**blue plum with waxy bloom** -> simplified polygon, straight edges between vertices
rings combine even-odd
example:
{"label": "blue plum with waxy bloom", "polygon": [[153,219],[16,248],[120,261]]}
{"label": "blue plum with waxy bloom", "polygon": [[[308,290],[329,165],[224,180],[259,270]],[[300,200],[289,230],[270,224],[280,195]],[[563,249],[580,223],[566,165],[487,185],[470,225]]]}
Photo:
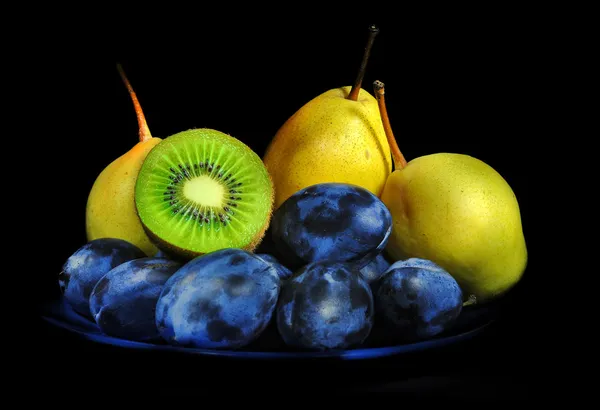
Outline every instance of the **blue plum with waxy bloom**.
{"label": "blue plum with waxy bloom", "polygon": [[381,252],[387,244],[392,228],[392,219],[389,210],[377,196],[362,187],[344,183],[321,183],[301,189],[287,199],[274,213],[271,225],[273,242],[277,249],[277,255],[283,264],[293,270],[297,269],[309,263],[320,261],[353,262],[359,269],[365,266]]}
{"label": "blue plum with waxy bloom", "polygon": [[216,251],[197,257],[187,263],[172,276],[165,284],[156,306],[156,323],[162,338],[175,345],[214,349],[236,349],[248,345],[262,333],[270,321],[275,310],[281,282],[277,271],[271,264],[251,253],[241,249],[230,248]]}
{"label": "blue plum with waxy bloom", "polygon": [[345,349],[361,345],[369,335],[374,321],[374,301],[371,289],[354,265],[340,262],[315,262],[304,267],[295,275],[283,284],[277,308],[277,328],[286,345],[312,350]]}
{"label": "blue plum with waxy bloom", "polygon": [[391,339],[402,341],[414,341],[432,337],[450,328],[455,322],[462,310],[463,298],[462,290],[452,275],[435,263],[429,260],[418,258],[411,258],[393,263],[380,279],[375,283],[375,304],[377,318],[381,318],[384,325],[389,333]]}
{"label": "blue plum with waxy bloom", "polygon": [[96,283],[107,273],[116,266],[131,260],[146,257],[145,253],[136,246],[129,242],[118,238],[100,238],[88,242],[72,254],[64,264],[58,278],[60,289],[66,300],[77,313],[91,318],[91,313],[89,307],[89,297]]}
{"label": "blue plum with waxy bloom", "polygon": [[285,266],[274,256],[270,254],[261,254],[255,254],[260,257],[264,260],[272,264],[272,266],[276,269],[280,279],[285,280],[292,276],[293,272]]}
{"label": "blue plum with waxy bloom", "polygon": [[161,339],[155,323],[155,307],[163,287],[167,280],[181,267],[180,263],[168,260],[164,258],[149,257],[128,261],[112,269],[97,282],[90,296],[90,310],[100,329],[107,335],[134,341],[156,341]]}

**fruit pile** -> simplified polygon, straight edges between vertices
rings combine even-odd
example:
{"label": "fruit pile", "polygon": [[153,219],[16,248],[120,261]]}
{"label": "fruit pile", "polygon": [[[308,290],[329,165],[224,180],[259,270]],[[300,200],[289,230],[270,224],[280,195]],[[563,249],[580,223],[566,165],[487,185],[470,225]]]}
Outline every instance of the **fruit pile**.
{"label": "fruit pile", "polygon": [[245,347],[260,337],[271,322],[284,343],[290,347],[316,349],[339,349],[360,346],[370,336],[376,317],[380,317],[390,330],[387,340],[401,342],[434,336],[451,327],[460,313],[463,305],[462,291],[455,279],[442,268],[429,260],[412,258],[390,264],[382,254],[392,232],[392,219],[389,210],[379,198],[363,187],[342,183],[320,183],[300,190],[287,199],[274,213],[269,231],[256,252],[230,247],[209,252],[186,261],[167,256],[162,252],[149,258],[133,243],[121,239],[101,238],[90,241],[67,260],[59,281],[64,295],[75,311],[94,320],[106,335],[137,341],[164,341],[178,345],[204,348],[235,349]]}
{"label": "fruit pile", "polygon": [[[484,303],[501,297],[520,280],[528,259],[517,200],[508,183],[486,163],[466,155],[447,153],[430,154],[407,162],[395,142],[386,108],[383,82],[374,82],[375,97],[360,87],[376,30],[373,26],[355,85],[329,90],[301,107],[277,132],[262,159],[239,139],[213,129],[190,129],[163,139],[152,137],[137,98],[120,65],[119,71],[132,99],[139,123],[140,143],[105,168],[92,186],[86,209],[87,242],[65,262],[58,281],[64,298],[75,311],[95,322],[105,334],[123,339],[213,349],[239,349],[250,345],[271,329],[287,347],[318,350],[354,348],[365,344],[378,328],[387,343],[404,343],[431,338],[453,328],[466,303]],[[314,161],[325,156],[329,161]]]}

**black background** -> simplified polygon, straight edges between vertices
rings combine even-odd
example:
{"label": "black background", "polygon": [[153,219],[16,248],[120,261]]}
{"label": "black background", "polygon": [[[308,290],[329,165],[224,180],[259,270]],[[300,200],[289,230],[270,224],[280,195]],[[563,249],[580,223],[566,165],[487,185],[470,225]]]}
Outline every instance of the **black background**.
{"label": "black background", "polygon": [[138,129],[132,104],[115,67],[120,61],[138,95],[153,136],[163,138],[188,128],[205,127],[217,129],[239,138],[261,155],[281,124],[308,100],[329,89],[353,83],[366,42],[368,24],[376,23],[381,30],[376,39],[362,87],[372,93],[372,82],[377,79],[386,83],[386,101],[394,133],[407,160],[432,152],[457,152],[473,155],[494,167],[510,183],[519,201],[530,255],[529,267],[496,326],[474,341],[452,348],[369,363],[240,363],[109,348],[83,341],[40,323],[43,341],[36,349],[45,371],[40,373],[40,387],[52,388],[64,383],[59,374],[68,375],[70,384],[89,388],[94,382],[88,377],[90,366],[99,374],[105,370],[113,382],[148,383],[160,376],[154,392],[192,394],[198,389],[253,387],[252,380],[293,391],[299,384],[334,391],[334,385],[354,391],[376,389],[436,397],[497,400],[524,396],[531,387],[526,382],[534,372],[531,280],[536,274],[536,234],[533,225],[533,164],[529,161],[536,143],[543,76],[539,69],[547,46],[533,21],[520,13],[487,11],[476,17],[457,10],[452,14],[442,11],[388,19],[355,19],[343,18],[291,21],[283,18],[238,20],[199,18],[196,24],[149,23],[141,19],[99,26],[99,30],[57,30],[58,38],[43,44],[56,53],[37,74],[50,88],[42,100],[51,113],[45,121],[53,136],[44,142],[55,152],[47,166],[63,182],[52,203],[54,217],[45,222],[52,243],[44,257],[39,300],[45,303],[58,295],[56,276],[65,260],[85,242],[85,206],[89,190],[100,170],[137,143]]}

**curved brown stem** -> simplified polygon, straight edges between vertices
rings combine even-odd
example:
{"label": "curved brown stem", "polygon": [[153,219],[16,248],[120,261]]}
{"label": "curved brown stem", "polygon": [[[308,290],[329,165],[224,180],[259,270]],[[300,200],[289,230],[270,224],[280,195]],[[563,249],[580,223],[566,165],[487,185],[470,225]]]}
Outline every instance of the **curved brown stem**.
{"label": "curved brown stem", "polygon": [[370,54],[373,44],[375,38],[379,31],[379,29],[374,25],[369,26],[369,35],[368,40],[363,57],[359,71],[356,79],[347,98],[354,101],[357,101],[366,69]]}
{"label": "curved brown stem", "polygon": [[385,91],[383,82],[376,80],[373,84],[376,99],[377,99],[383,125],[394,161],[395,169],[403,169],[407,164],[407,162],[399,148],[392,131],[385,103]]}
{"label": "curved brown stem", "polygon": [[141,143],[152,138],[152,136],[149,129],[144,115],[141,106],[133,89],[128,79],[127,78],[121,65],[117,63],[117,68],[120,75],[127,88],[132,100],[137,117],[139,128],[139,139]]}

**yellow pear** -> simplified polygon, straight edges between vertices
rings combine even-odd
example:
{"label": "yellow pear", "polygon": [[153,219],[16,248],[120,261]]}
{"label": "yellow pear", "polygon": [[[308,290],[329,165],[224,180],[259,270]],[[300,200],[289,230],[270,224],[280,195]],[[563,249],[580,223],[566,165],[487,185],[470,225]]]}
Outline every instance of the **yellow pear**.
{"label": "yellow pear", "polygon": [[313,184],[327,182],[341,182],[359,185],[379,196],[392,167],[391,155],[379,114],[377,100],[361,86],[373,41],[378,31],[377,27],[371,25],[369,38],[358,75],[354,85],[331,89],[309,101],[296,112],[281,126],[267,148],[263,160],[273,180],[275,188],[275,208],[279,207],[286,199],[299,190]]}
{"label": "yellow pear", "polygon": [[395,168],[388,178],[380,198],[391,211],[393,222],[393,229],[385,251],[395,260],[403,260],[412,257],[417,257],[432,260],[446,269],[458,282],[466,296],[474,297],[477,303],[493,300],[511,289],[521,279],[527,264],[527,251],[518,201],[507,181],[492,167],[480,160],[471,156],[457,153],[437,153],[416,158],[407,163],[399,148],[393,135],[385,105],[384,84],[376,80],[374,86],[380,109],[382,122],[391,148]]}
{"label": "yellow pear", "polygon": [[147,236],[142,226],[137,213],[134,200],[135,185],[139,171],[149,151],[162,140],[151,135],[138,99],[121,66],[119,64],[118,69],[132,99],[139,126],[139,142],[127,152],[112,162],[99,174],[92,187],[88,197],[86,208],[86,232],[88,241],[103,237],[118,238],[126,240],[137,246],[149,256],[156,254],[158,249]]}

